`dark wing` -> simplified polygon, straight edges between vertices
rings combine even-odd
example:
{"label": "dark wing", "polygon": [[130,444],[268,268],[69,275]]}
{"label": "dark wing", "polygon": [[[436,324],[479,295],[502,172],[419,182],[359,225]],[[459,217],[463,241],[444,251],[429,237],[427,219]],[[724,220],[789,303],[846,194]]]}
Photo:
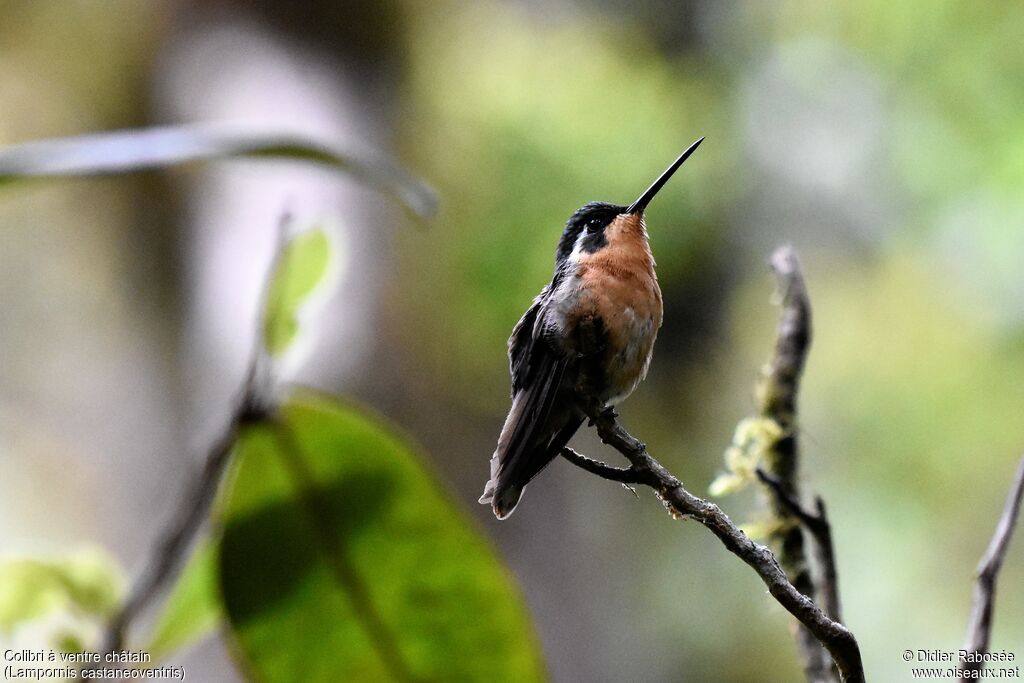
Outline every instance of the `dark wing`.
{"label": "dark wing", "polygon": [[529,367],[532,350],[537,339],[535,335],[538,318],[541,311],[547,304],[550,298],[552,286],[548,284],[534,300],[531,306],[514,327],[508,342],[508,350],[511,379],[511,397],[515,398],[516,393],[522,388],[529,373]]}
{"label": "dark wing", "polygon": [[549,285],[537,298],[515,327],[509,341],[509,351],[513,404],[499,438],[498,445],[491,460],[491,477],[479,502],[491,503],[497,516],[504,519],[513,510],[526,484],[555,457],[579,426],[581,419],[563,405],[553,411],[570,358],[553,348],[545,338],[544,314],[553,287]]}

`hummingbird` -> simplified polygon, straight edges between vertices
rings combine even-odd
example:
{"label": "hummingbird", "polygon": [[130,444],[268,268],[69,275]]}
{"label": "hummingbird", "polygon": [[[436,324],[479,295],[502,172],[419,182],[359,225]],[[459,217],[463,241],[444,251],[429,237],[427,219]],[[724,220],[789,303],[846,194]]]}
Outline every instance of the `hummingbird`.
{"label": "hummingbird", "polygon": [[593,201],[576,210],[567,222],[556,249],[554,275],[513,329],[508,342],[512,404],[490,463],[490,477],[479,503],[491,505],[497,519],[505,519],[513,512],[527,483],[560,453],[591,411],[611,409],[630,395],[646,376],[663,316],[662,298],[645,222],[645,210],[652,199],[703,141],[703,137],[692,144],[629,206]]}

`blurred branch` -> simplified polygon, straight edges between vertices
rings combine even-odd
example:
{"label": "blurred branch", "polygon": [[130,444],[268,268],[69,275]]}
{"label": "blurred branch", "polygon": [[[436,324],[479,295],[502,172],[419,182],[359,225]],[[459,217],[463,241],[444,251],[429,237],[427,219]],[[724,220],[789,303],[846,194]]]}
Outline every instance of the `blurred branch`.
{"label": "blurred branch", "polygon": [[436,211],[437,197],[427,185],[384,158],[344,151],[325,140],[299,134],[237,130],[227,126],[193,125],[134,129],[28,142],[0,149],[0,186],[21,179],[115,174],[155,169],[195,162],[242,158],[273,158],[299,160],[316,163],[348,174],[398,200],[406,209],[419,218],[429,218]]}
{"label": "blurred branch", "polygon": [[[800,516],[794,513],[793,504],[800,500],[797,401],[800,381],[812,337],[812,321],[810,301],[795,251],[789,244],[775,249],[770,258],[770,264],[775,274],[782,308],[773,357],[766,367],[758,389],[761,415],[777,424],[781,433],[764,455],[766,469],[772,480],[771,510],[774,521],[771,539],[776,548],[781,566],[798,591],[815,599],[815,586],[807,559]],[[807,683],[826,683],[835,680],[828,657],[813,634],[807,628],[797,627],[795,635]],[[835,594],[835,564],[823,571],[833,575],[832,586]],[[835,598],[833,608],[839,603]]]}
{"label": "blurred branch", "polygon": [[248,406],[252,397],[251,381],[247,381],[244,396],[223,434],[210,449],[201,471],[180,499],[179,508],[172,522],[157,543],[142,575],[132,588],[126,601],[110,622],[104,636],[103,649],[106,654],[123,648],[126,633],[132,622],[176,575],[182,564],[193,539],[206,517],[232,453],[239,428],[248,421],[259,419],[260,413],[252,412]]}
{"label": "blurred branch", "polygon": [[[272,410],[267,388],[270,378],[270,359],[265,352],[261,319],[256,326],[257,332],[241,392],[224,432],[212,445],[197,476],[186,484],[185,493],[180,497],[177,512],[157,542],[146,566],[121,608],[110,621],[104,634],[103,651],[107,653],[122,649],[127,632],[133,621],[162,591],[181,569],[192,542],[207,516],[231,457],[239,431],[245,425],[265,419]],[[273,259],[264,284],[259,310],[264,312],[273,276],[278,270],[287,242],[287,228],[290,218],[286,213],[280,220]]]}
{"label": "blurred branch", "polygon": [[[1005,505],[994,534],[976,570],[976,581],[964,650],[975,654],[982,655],[988,652],[994,607],[994,597],[997,577],[1005,558],[1014,529],[1018,520],[1024,494],[1024,458],[1022,458],[1006,500]],[[963,672],[980,670],[985,666],[980,655],[976,661],[962,661],[960,668]],[[961,678],[962,681],[973,680],[978,677],[966,675]]]}
{"label": "blurred branch", "polygon": [[[845,626],[831,619],[808,597],[800,592],[789,580],[770,549],[750,539],[715,505],[690,493],[675,476],[649,454],[644,444],[629,434],[618,422],[615,411],[592,408],[588,413],[603,442],[615,448],[629,460],[631,466],[627,471],[618,468],[583,466],[589,471],[602,476],[610,470],[614,481],[621,481],[624,472],[630,472],[630,481],[652,487],[673,515],[693,518],[711,531],[729,551],[736,555],[756,572],[776,600],[805,626],[833,657],[844,683],[863,683],[865,679],[858,644],[854,636]],[[578,460],[570,457],[570,461],[579,464]],[[585,458],[588,463],[598,462]]]}

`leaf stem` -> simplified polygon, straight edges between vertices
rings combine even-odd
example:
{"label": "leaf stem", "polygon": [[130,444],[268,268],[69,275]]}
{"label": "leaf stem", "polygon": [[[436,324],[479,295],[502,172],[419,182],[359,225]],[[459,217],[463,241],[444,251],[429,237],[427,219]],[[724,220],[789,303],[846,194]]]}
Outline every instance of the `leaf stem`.
{"label": "leaf stem", "polygon": [[[177,510],[170,523],[155,543],[152,553],[142,573],[131,589],[124,603],[108,623],[103,636],[102,649],[105,654],[121,649],[133,620],[157,597],[180,570],[193,540],[207,516],[232,455],[239,430],[245,425],[262,421],[270,415],[272,408],[270,392],[270,362],[262,342],[262,316],[256,323],[255,339],[242,388],[224,432],[214,442],[207,453],[200,471],[186,486],[184,494],[180,497]],[[288,214],[284,213],[279,221],[274,255],[264,283],[259,310],[264,310],[268,294],[270,277],[275,271],[287,241]]]}

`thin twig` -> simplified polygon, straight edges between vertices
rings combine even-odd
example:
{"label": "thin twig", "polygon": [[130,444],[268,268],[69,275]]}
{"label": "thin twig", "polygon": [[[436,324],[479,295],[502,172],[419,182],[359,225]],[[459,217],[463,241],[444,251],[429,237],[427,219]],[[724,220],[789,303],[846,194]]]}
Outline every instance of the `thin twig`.
{"label": "thin twig", "polygon": [[[842,624],[829,618],[810,598],[799,591],[789,580],[770,549],[750,539],[715,505],[690,493],[675,476],[649,454],[644,444],[633,437],[619,424],[614,413],[593,408],[588,413],[603,442],[615,448],[629,460],[637,483],[651,487],[674,515],[693,518],[714,533],[727,549],[746,563],[759,575],[773,597],[802,624],[831,655],[844,683],[864,683],[864,673],[858,644],[853,634]],[[602,477],[604,468],[584,467]],[[619,468],[609,468],[621,474]],[[618,481],[618,473],[612,479]]]}
{"label": "thin twig", "polygon": [[290,217],[286,212],[279,222],[274,254],[262,292],[259,309],[261,316],[257,324],[256,338],[240,394],[224,432],[212,445],[197,476],[187,484],[171,522],[156,543],[145,568],[118,612],[112,618],[105,629],[102,647],[106,654],[123,648],[126,635],[133,621],[162,591],[180,570],[192,541],[205,520],[231,457],[239,430],[245,425],[265,419],[272,409],[268,388],[270,381],[270,362],[262,342],[263,334],[262,312],[265,308],[272,278],[279,266],[286,243]]}
{"label": "thin twig", "polygon": [[639,483],[639,472],[634,468],[620,468],[609,465],[601,461],[590,458],[566,446],[561,452],[562,456],[580,468],[606,479],[624,484],[632,484]]}
{"label": "thin twig", "polygon": [[761,468],[757,468],[756,473],[761,482],[772,489],[774,494],[811,534],[815,541],[815,556],[816,562],[822,573],[816,591],[822,608],[829,617],[836,621],[841,621],[841,604],[839,599],[835,555],[830,523],[828,519],[824,502],[820,496],[815,498],[815,511],[810,511],[785,491],[781,481]]}
{"label": "thin twig", "polygon": [[823,521],[816,513],[807,509],[786,490],[784,482],[780,479],[761,468],[756,468],[756,475],[761,482],[770,488],[773,493],[786,509],[789,514],[797,518],[799,522],[811,531],[816,532],[821,526]]}
{"label": "thin twig", "polygon": [[[980,655],[988,653],[993,616],[996,581],[1007,552],[1012,535],[1019,516],[1024,496],[1024,458],[1022,458],[1017,470],[1013,484],[1008,494],[1003,511],[993,536],[976,570],[976,581],[964,650]],[[963,661],[960,666],[962,672],[981,670],[984,666],[983,657],[972,657],[980,661]],[[961,681],[976,680],[971,676],[962,676]]]}
{"label": "thin twig", "polygon": [[103,652],[108,653],[122,649],[127,631],[132,622],[177,573],[183,562],[185,553],[204,519],[218,487],[219,482],[232,452],[238,429],[241,424],[240,413],[236,413],[232,418],[225,432],[211,449],[197,478],[189,486],[189,490],[180,498],[180,506],[174,520],[157,542],[144,571],[131,590],[123,605],[107,625],[103,643]]}

